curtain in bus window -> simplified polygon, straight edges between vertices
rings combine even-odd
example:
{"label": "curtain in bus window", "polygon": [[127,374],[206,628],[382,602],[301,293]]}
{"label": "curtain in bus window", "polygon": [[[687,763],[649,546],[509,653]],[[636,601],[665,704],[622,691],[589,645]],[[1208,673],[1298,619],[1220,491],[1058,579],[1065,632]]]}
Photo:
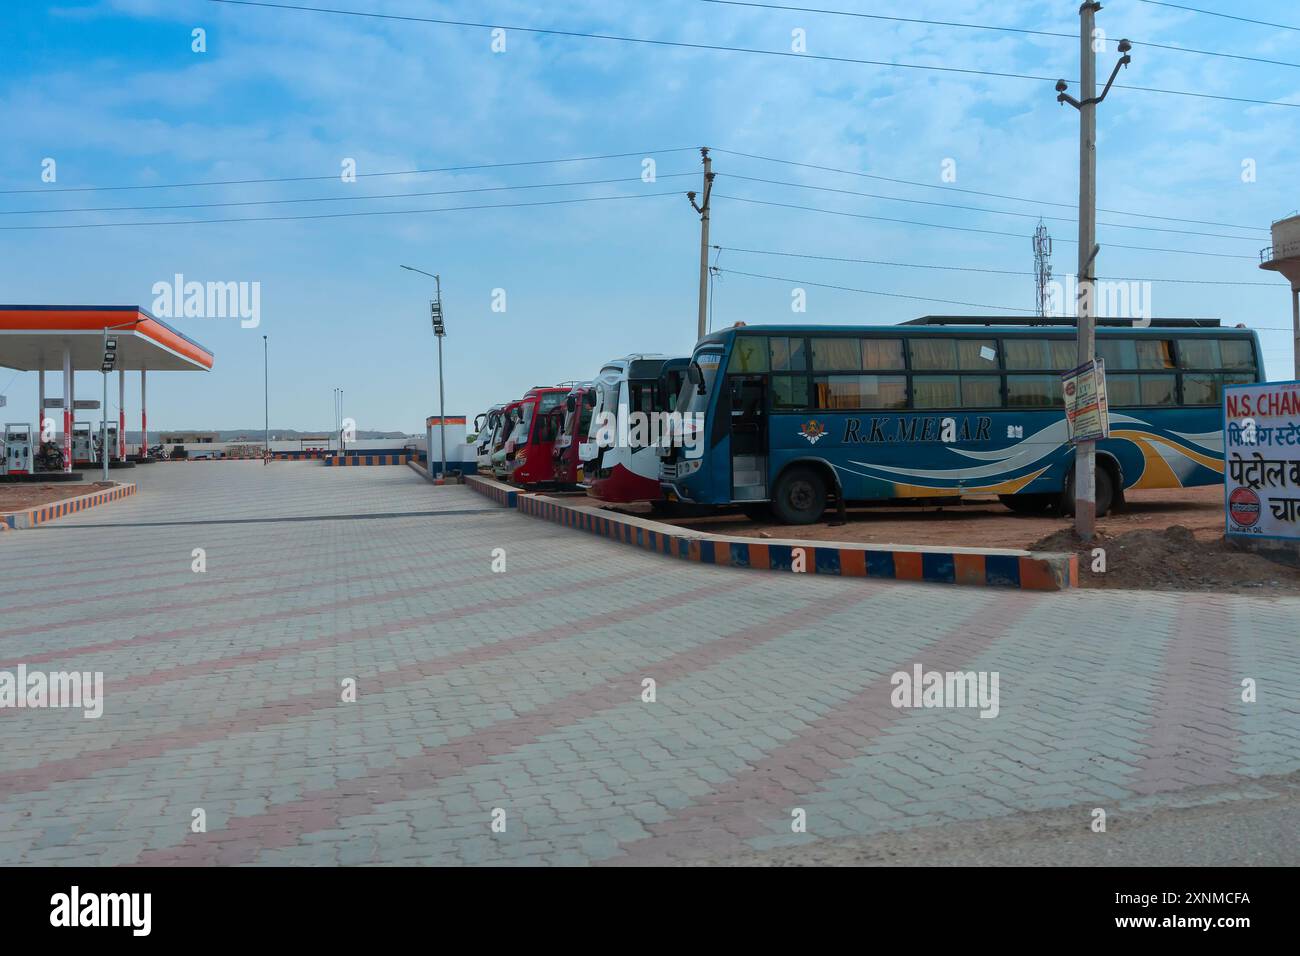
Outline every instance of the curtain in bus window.
{"label": "curtain in bus window", "polygon": [[1177,405],[1176,388],[1176,375],[1141,375],[1140,379],[1141,405]]}
{"label": "curtain in bus window", "polygon": [[[1139,367],[1137,357],[1137,342],[1132,339],[1108,339],[1097,339],[1095,343],[1095,354],[1103,360],[1108,373],[1114,370],[1135,370]],[[1077,362],[1064,366],[1062,370],[1067,370],[1074,367]],[[1077,357],[1077,351],[1072,354]]]}
{"label": "curtain in bus window", "polygon": [[815,383],[817,409],[893,409],[906,407],[906,376],[849,375],[817,376]]}
{"label": "curtain in bus window", "polygon": [[1178,339],[1178,359],[1180,368],[1189,369],[1217,369],[1221,367],[1219,340],[1215,339]]}
{"label": "curtain in bus window", "polygon": [[861,340],[862,350],[862,368],[868,370],[901,370],[905,368],[902,339],[884,339],[866,338]]}
{"label": "curtain in bus window", "polygon": [[1220,347],[1223,369],[1254,371],[1255,367],[1252,345],[1250,341],[1242,339],[1234,339],[1230,340],[1220,340]]}
{"label": "curtain in bus window", "polygon": [[728,366],[728,374],[764,372],[768,370],[768,347],[766,339],[762,337],[737,335],[735,338]]}
{"label": "curtain in bus window", "polygon": [[989,375],[962,375],[961,380],[961,406],[965,408],[980,408],[999,407],[1001,403],[1000,377]]}
{"label": "curtain in bus window", "polygon": [[812,352],[813,368],[817,370],[856,370],[862,367],[862,353],[858,339],[843,339],[813,338],[812,343]]}
{"label": "curtain in bus window", "polygon": [[1063,401],[1059,377],[1050,375],[1008,375],[1007,380],[1007,406],[1012,407],[1046,407],[1063,406]]}
{"label": "curtain in bus window", "polygon": [[772,376],[772,404],[774,408],[805,408],[808,404],[808,381],[805,375],[784,375],[778,374]]}
{"label": "curtain in bus window", "polygon": [[913,376],[913,399],[914,407],[920,409],[938,409],[959,407],[960,390],[959,378],[955,376],[919,376]]}
{"label": "curtain in bus window", "polygon": [[1149,340],[1143,339],[1135,341],[1138,363],[1137,367],[1141,369],[1170,369],[1174,368],[1172,341],[1168,340]]}
{"label": "curtain in bus window", "polygon": [[770,358],[772,371],[803,371],[807,369],[803,337],[785,337],[775,336],[770,339]]}
{"label": "curtain in bus window", "polygon": [[1040,339],[1021,339],[1009,338],[1003,341],[1006,369],[1027,370],[1038,370],[1052,367],[1048,364],[1048,341]]}
{"label": "curtain in bus window", "polygon": [[1135,406],[1139,404],[1138,376],[1130,374],[1112,375],[1107,367],[1106,384],[1108,403],[1111,407],[1126,406]]}
{"label": "curtain in bus window", "polygon": [[917,337],[910,340],[912,368],[923,370],[948,370],[957,368],[956,344],[954,339],[928,338]]}
{"label": "curtain in bus window", "polygon": [[1052,364],[1048,368],[1064,372],[1077,366],[1077,342],[1063,339],[1049,340]]}
{"label": "curtain in bus window", "polygon": [[998,369],[996,341],[991,339],[960,339],[957,343],[959,368],[963,370],[979,370],[986,371]]}

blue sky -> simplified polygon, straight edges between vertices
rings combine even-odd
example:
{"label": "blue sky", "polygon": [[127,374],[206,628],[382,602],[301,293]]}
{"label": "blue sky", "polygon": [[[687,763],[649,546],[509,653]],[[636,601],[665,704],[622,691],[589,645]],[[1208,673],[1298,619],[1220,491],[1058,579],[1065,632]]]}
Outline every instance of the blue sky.
{"label": "blue sky", "polygon": [[[1023,309],[1033,308],[1031,219],[734,179],[739,175],[910,199],[1073,218],[1073,209],[956,192],[962,189],[1071,205],[1077,198],[1077,113],[1056,103],[1052,83],[507,32],[500,54],[484,29],[293,12],[192,0],[68,0],[8,4],[0,51],[0,181],[0,203],[4,226],[373,212],[621,195],[636,198],[549,206],[269,222],[0,231],[0,302],[151,304],[153,284],[182,272],[187,280],[261,283],[261,327],[213,317],[170,320],[217,355],[211,375],[157,374],[150,382],[150,428],[258,426],[262,419],[262,333],[270,336],[272,428],[332,426],[334,386],[360,427],[420,431],[437,404],[436,354],[427,314],[433,281],[398,269],[403,262],[444,277],[447,412],[472,414],[538,384],[591,377],[606,358],[642,350],[686,354],[695,340],[699,224],[682,193],[698,186],[698,153],[649,151],[702,145],[928,184],[917,187],[717,153],[712,242],[722,245],[713,322],[892,323],[924,314],[991,310],[826,289],[830,285]],[[1300,110],[1115,89],[1099,111],[1099,207],[1254,227],[1254,231],[1099,213],[1099,221],[1221,234],[1207,237],[1099,225],[1102,276],[1263,282],[1263,286],[1153,285],[1155,314],[1212,316],[1261,328],[1271,378],[1291,377],[1290,305],[1284,282],[1255,264],[1271,221],[1295,211]],[[788,51],[796,28],[813,54],[1076,78],[1078,41],[679,0],[555,3],[331,0],[319,6]],[[1295,34],[1128,0],[1113,0],[1098,17],[1107,35],[1300,63]],[[1119,83],[1300,103],[1300,69],[1139,47]],[[1077,33],[1077,0],[833,2],[809,6]],[[353,157],[362,173],[615,154],[616,160],[339,181],[342,160]],[[736,252],[741,249],[1022,271],[1025,275],[928,270]],[[1190,5],[1300,25],[1292,3],[1204,0]],[[996,236],[745,203],[724,195],[1015,234]],[[80,192],[59,189],[307,176],[331,177],[311,182]],[[601,179],[629,183],[369,200],[354,197]],[[303,199],[340,201],[199,209],[33,213],[42,210]],[[35,405],[35,375],[0,369],[8,416]],[[1049,220],[1057,275],[1073,272],[1075,223]],[[1123,244],[1246,256],[1228,258],[1120,249]],[[807,313],[791,314],[791,287],[807,288]],[[656,159],[657,182],[640,182],[644,158]],[[57,161],[57,182],[41,183],[44,158]],[[206,53],[191,52],[192,29],[206,30]],[[1103,78],[1116,58],[1112,43],[1098,61]],[[137,413],[135,381],[128,385],[129,422]],[[492,311],[495,289],[505,290],[506,311]],[[1254,161],[1255,182],[1242,182],[1244,160]],[[956,182],[944,183],[945,160],[955,162]]]}

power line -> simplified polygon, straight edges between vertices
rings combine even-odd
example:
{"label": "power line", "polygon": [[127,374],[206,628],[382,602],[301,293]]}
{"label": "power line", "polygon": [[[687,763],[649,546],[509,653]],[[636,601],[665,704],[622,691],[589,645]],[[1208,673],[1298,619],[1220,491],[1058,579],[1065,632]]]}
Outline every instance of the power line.
{"label": "power line", "polygon": [[683,195],[678,191],[514,203],[476,205],[405,210],[381,210],[287,216],[184,220],[96,223],[45,225],[0,226],[0,231],[81,229],[148,226],[196,225],[228,223],[293,221],[374,216],[407,215],[430,213],[490,209],[534,207]]}
{"label": "power line", "polygon": [[1300,32],[1300,26],[1287,25],[1259,20],[1213,11],[1195,8],[1174,3],[1164,2],[1160,0],[1140,0],[1140,2],[1212,16],[1275,28],[1290,30]]}
{"label": "power line", "polygon": [[[792,283],[798,286],[808,286],[878,296],[949,304],[988,309],[998,312],[1008,312],[1033,313],[1034,310],[1021,308],[901,294],[856,288],[832,284],[814,282],[794,278],[751,273],[727,269],[717,269],[720,273]],[[1277,327],[1247,326],[1254,331],[1292,332],[1290,328]]]}
{"label": "power line", "polygon": [[[61,213],[128,211],[149,211],[177,209],[217,208],[306,203],[396,199],[502,191],[614,184],[644,181],[639,177],[609,179],[467,188],[433,191],[355,196],[342,196],[202,203],[131,206],[87,207],[59,209],[21,210],[0,210],[0,215],[27,215]],[[698,172],[657,174],[656,179],[664,179],[699,176]]]}
{"label": "power line", "polygon": [[724,275],[728,274],[793,283],[802,286],[811,286],[878,296],[981,308],[997,311],[1012,311],[1029,313],[1034,310],[957,300],[903,294],[864,289],[814,282],[786,277],[758,274],[720,268],[716,271]]}
{"label": "power line", "polygon": [[[385,177],[485,170],[516,167],[573,163],[632,157],[642,157],[694,150],[699,147],[689,146],[662,149],[546,160],[518,161],[406,170],[401,170],[354,174],[359,178]],[[0,195],[39,193],[54,193],[158,189],[299,182],[332,180],[339,181],[340,175],[336,173],[327,175],[300,176],[178,183],[135,185],[33,188],[0,190]]]}
{"label": "power line", "polygon": [[[969,189],[960,187],[894,178],[859,171],[795,161],[713,147],[713,152],[797,167],[837,173],[898,184],[981,196],[1040,205],[1076,209],[1078,203],[1063,203]],[[1098,207],[1098,211],[1113,214],[1198,225],[1205,225],[1263,232],[1268,231],[1262,227],[1193,219],[1164,216]]]}
{"label": "power line", "polygon": [[[669,40],[579,31],[572,31],[448,19],[272,3],[265,0],[207,0],[214,3],[300,12],[305,12],[482,29],[500,29],[532,34],[613,41],[666,47],[780,57],[955,74],[1017,79],[1055,83],[1057,78],[1027,74],[847,57]],[[1123,86],[1129,90],[1251,104],[1300,108],[1300,103],[1293,103],[1186,91],[1133,86]]]}
{"label": "power line", "polygon": [[[1031,271],[1015,270],[1005,270],[988,268],[904,262],[863,258],[822,255],[715,245],[715,249],[738,253],[807,259],[834,262],[877,265],[917,269],[951,271],[1012,276],[1030,276],[1035,274]],[[1111,281],[1146,282],[1181,284],[1235,286],[1265,286],[1276,288],[1277,282],[1258,282],[1215,280],[1200,280],[1145,277],[1101,276],[1096,278]]]}
{"label": "power line", "polygon": [[[724,195],[715,193],[715,197],[741,202],[802,210],[832,215],[918,226],[1015,238],[1022,241],[1027,237],[1023,234],[885,217],[786,203]],[[1221,258],[1241,259],[1256,261],[1256,256],[1206,252],[1191,250],[1136,246],[1113,243],[1105,243],[1108,248],[1171,253]],[[1055,241],[1077,244],[1077,240],[1061,238]]]}
{"label": "power line", "polygon": [[[808,184],[773,180],[720,172],[718,175],[740,180],[830,192],[898,202],[957,209],[992,214],[1034,219],[1049,219],[1053,221],[1077,223],[1077,219],[1063,217],[1043,216],[1039,214],[990,209],[966,205],[908,199],[877,194]],[[1098,225],[1147,231],[1258,242],[1258,238],[1242,236],[1117,223],[1102,222]]]}
{"label": "power line", "polygon": [[[1077,41],[1078,37],[1074,34],[988,24],[937,20],[892,16],[878,14],[800,6],[751,2],[747,0],[701,0],[706,3],[762,9],[810,13],[920,25],[948,27],[1054,38],[1061,38]],[[1220,57],[1300,69],[1300,63],[1296,63],[1215,51],[1210,51],[1139,40],[1129,40],[1135,45],[1205,56]]]}

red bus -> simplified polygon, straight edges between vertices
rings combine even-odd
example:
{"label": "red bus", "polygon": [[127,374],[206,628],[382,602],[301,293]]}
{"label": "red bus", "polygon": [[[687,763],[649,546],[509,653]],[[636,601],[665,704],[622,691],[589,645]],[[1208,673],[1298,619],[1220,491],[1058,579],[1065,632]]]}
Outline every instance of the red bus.
{"label": "red bus", "polygon": [[563,407],[571,386],[538,387],[529,390],[520,401],[517,410],[519,422],[511,436],[513,448],[507,447],[507,459],[510,466],[509,479],[511,483],[526,487],[554,482],[553,446],[559,430],[559,419],[550,413]]}
{"label": "red bus", "polygon": [[582,482],[581,465],[578,454],[579,444],[584,441],[588,432],[596,397],[593,382],[584,382],[573,387],[566,397],[564,405],[553,410],[551,414],[559,417],[559,428],[552,455],[554,466],[554,480],[561,485],[574,485]]}

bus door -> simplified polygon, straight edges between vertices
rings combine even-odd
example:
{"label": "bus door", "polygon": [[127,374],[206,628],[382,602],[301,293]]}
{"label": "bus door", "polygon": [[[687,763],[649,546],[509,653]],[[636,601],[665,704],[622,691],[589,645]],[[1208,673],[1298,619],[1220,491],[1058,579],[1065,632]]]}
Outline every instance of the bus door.
{"label": "bus door", "polygon": [[763,500],[768,498],[767,479],[768,471],[767,454],[768,426],[765,407],[767,384],[765,376],[751,374],[727,375],[727,384],[730,409],[731,464],[732,476],[732,501]]}

